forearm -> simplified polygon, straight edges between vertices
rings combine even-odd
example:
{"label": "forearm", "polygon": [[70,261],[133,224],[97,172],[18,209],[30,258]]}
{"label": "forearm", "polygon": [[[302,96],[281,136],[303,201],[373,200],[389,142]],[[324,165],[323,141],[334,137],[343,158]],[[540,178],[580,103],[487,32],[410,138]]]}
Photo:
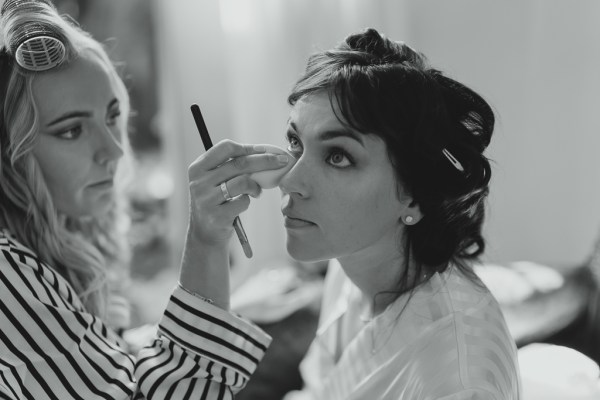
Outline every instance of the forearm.
{"label": "forearm", "polygon": [[187,232],[182,258],[180,273],[180,284],[187,290],[200,296],[213,300],[215,305],[227,311],[229,310],[230,300],[229,267],[229,251],[228,242],[211,243],[203,240],[197,236],[191,228]]}
{"label": "forearm", "polygon": [[231,399],[233,394],[242,389],[250,378],[271,342],[271,338],[254,325],[226,311],[198,299],[177,287],[173,293],[159,325],[159,340],[155,340],[152,345],[142,349],[138,356],[138,367],[136,373],[141,391],[149,398],[188,398]]}
{"label": "forearm", "polygon": [[289,156],[280,154],[265,154],[266,148],[262,145],[242,145],[226,139],[218,143],[196,159],[188,168],[190,196],[190,219],[182,259],[180,282],[183,288],[197,295],[213,300],[215,305],[229,312],[229,244],[234,231],[233,222],[238,215],[248,209],[251,196],[257,197],[262,190],[258,183],[250,178],[250,174],[262,171],[279,169],[288,164]]}

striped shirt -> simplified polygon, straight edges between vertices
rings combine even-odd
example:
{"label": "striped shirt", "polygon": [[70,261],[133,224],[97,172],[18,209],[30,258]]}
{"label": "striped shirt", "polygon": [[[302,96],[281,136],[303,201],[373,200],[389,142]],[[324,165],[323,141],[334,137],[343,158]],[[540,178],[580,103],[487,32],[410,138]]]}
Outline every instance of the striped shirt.
{"label": "striped shirt", "polygon": [[88,313],[68,282],[37,258],[34,252],[22,245],[9,232],[0,230],[0,358],[0,399],[26,399],[30,400],[53,399],[231,399],[247,382],[270,343],[271,338],[254,325],[232,314],[205,302],[180,288],[174,290],[160,323],[156,337],[134,357],[127,353],[125,343],[103,321]]}
{"label": "striped shirt", "polygon": [[518,400],[520,395],[520,379],[516,347],[508,330],[498,303],[485,287],[479,287],[455,268],[436,274],[426,283],[418,287],[410,299],[404,294],[373,319],[367,314],[369,302],[349,279],[337,261],[332,261],[327,274],[325,290],[317,335],[301,365],[305,389],[287,394],[286,400],[441,400]]}

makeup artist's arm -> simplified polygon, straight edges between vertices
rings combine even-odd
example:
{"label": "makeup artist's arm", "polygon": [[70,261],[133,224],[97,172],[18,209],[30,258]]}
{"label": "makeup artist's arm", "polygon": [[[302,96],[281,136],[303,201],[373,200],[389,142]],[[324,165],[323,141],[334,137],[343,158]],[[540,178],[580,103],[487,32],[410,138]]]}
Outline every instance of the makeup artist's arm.
{"label": "makeup artist's arm", "polygon": [[[213,147],[191,164],[189,169],[190,215],[180,274],[180,286],[175,288],[159,325],[158,339],[153,346],[142,348],[138,357],[144,361],[141,367],[136,370],[142,393],[152,393],[152,398],[177,398],[185,393],[185,398],[230,399],[245,386],[271,342],[271,338],[258,327],[229,311],[229,243],[233,234],[233,219],[247,208],[250,201],[248,195],[257,196],[261,189],[246,175],[260,170],[275,169],[285,165],[274,156],[252,146],[223,141]],[[159,367],[163,367],[168,354],[174,354],[178,357],[168,356],[174,366],[169,373],[155,377]],[[228,182],[228,191],[234,200],[226,201],[219,185],[224,182]],[[213,305],[201,298],[213,300]],[[175,366],[176,359],[182,361]]]}
{"label": "makeup artist's arm", "polygon": [[[277,169],[287,165],[287,156],[265,154],[265,147],[240,144],[227,140],[218,143],[192,163],[189,168],[190,215],[180,274],[180,283],[187,290],[200,296],[213,300],[215,305],[225,310],[229,310],[229,242],[234,235],[233,222],[235,217],[247,209],[250,203],[249,196],[256,197],[261,193],[260,186],[248,177],[248,174],[262,170]],[[227,182],[228,193],[235,199],[225,202],[220,186],[223,182]]]}

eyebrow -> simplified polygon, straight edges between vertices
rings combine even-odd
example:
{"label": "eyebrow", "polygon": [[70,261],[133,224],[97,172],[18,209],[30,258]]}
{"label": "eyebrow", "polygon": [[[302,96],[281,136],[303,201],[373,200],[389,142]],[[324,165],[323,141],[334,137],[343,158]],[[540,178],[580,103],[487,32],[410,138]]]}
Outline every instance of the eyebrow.
{"label": "eyebrow", "polygon": [[91,112],[87,111],[73,111],[64,114],[57,118],[47,124],[47,127],[50,127],[59,123],[66,120],[79,117],[89,117],[91,116]]}
{"label": "eyebrow", "polygon": [[360,135],[348,130],[331,130],[321,133],[319,136],[322,141],[330,140],[341,137],[344,137],[352,139],[358,142],[361,146],[365,147],[363,141]]}
{"label": "eyebrow", "polygon": [[[333,139],[343,137],[352,139],[358,142],[362,146],[364,147],[364,142],[360,135],[347,129],[334,129],[323,132],[319,134],[319,139],[322,141],[332,140]],[[294,130],[294,131],[298,132],[296,125],[291,121],[290,125]]]}
{"label": "eyebrow", "polygon": [[[74,118],[85,117],[90,117],[93,113],[89,111],[71,111],[73,112],[68,112],[55,119],[47,124],[47,127],[50,127],[66,120]],[[111,109],[114,105],[119,103],[118,98],[113,98],[107,106],[107,110]]]}
{"label": "eyebrow", "polygon": [[119,104],[119,100],[117,98],[113,98],[110,102],[107,107],[107,110],[111,108],[116,104],[118,105]]}

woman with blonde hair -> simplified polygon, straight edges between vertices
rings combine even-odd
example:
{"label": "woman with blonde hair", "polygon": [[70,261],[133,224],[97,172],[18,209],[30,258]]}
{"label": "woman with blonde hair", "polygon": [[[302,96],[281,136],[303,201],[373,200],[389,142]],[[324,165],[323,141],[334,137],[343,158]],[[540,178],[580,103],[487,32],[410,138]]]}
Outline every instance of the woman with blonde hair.
{"label": "woman with blonde hair", "polygon": [[[127,253],[124,228],[125,210],[123,189],[130,153],[127,137],[127,122],[130,104],[127,90],[102,45],[70,21],[59,16],[50,1],[8,0],[1,5],[0,27],[0,399],[69,399],[192,398],[231,399],[246,383],[270,342],[270,338],[251,324],[229,313],[228,269],[219,268],[196,242],[196,199],[192,199],[189,228],[178,287],[174,289],[154,340],[135,355],[129,355],[127,343],[116,333],[125,327],[122,318],[111,312],[111,298],[126,275]],[[247,163],[248,172],[282,167],[282,163],[262,149],[228,143]],[[232,203],[237,214],[247,205],[247,199]]]}

